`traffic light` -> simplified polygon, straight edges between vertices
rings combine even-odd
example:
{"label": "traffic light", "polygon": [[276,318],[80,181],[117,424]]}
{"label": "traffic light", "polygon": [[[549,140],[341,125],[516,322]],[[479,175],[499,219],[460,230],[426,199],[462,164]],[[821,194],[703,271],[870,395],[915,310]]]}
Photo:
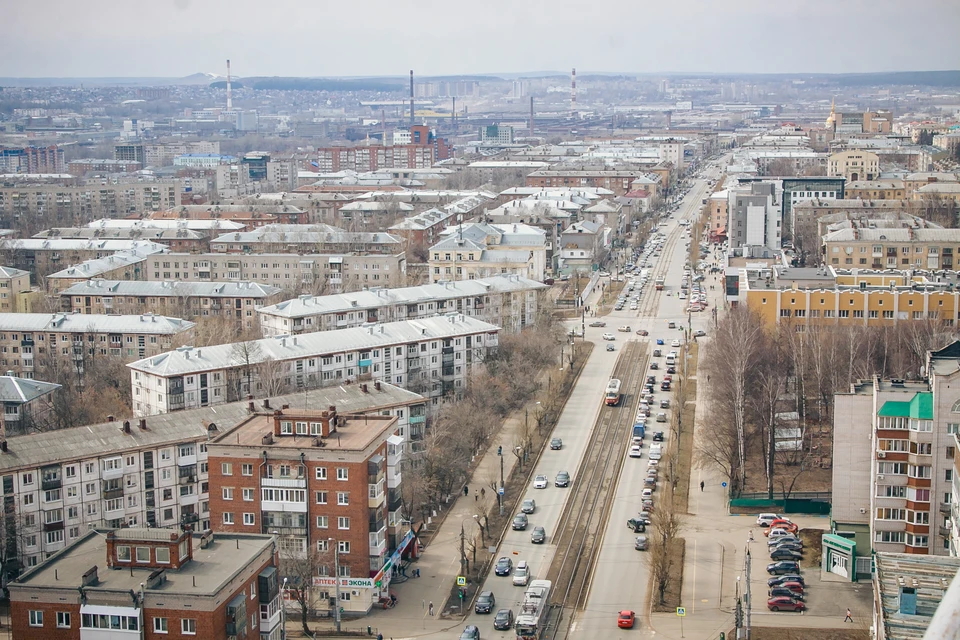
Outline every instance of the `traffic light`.
{"label": "traffic light", "polygon": [[460,600],[463,600],[465,597],[465,589],[463,588],[459,588],[458,591],[459,596]]}

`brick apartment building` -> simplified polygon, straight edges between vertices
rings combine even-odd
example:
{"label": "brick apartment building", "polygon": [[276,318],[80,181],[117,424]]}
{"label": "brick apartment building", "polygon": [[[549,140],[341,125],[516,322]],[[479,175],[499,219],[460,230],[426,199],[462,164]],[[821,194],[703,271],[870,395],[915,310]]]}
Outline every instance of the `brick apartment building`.
{"label": "brick apartment building", "polygon": [[197,533],[175,529],[128,529],[88,532],[75,546],[35,567],[9,584],[12,637],[24,640],[76,640],[91,638],[201,638],[205,640],[226,640],[233,638],[282,639],[282,595],[277,571],[278,561],[275,538],[270,535]]}
{"label": "brick apartment building", "polygon": [[149,255],[167,251],[167,246],[149,241],[97,239],[88,240],[76,239],[57,239],[25,238],[27,239],[0,239],[0,251],[5,251],[9,265],[33,273],[35,282],[50,274],[85,261],[107,257],[119,252],[134,252],[141,255]]}
{"label": "brick apartment building", "polygon": [[[631,185],[636,179],[646,175],[647,171],[621,171],[602,169],[543,169],[531,173],[526,177],[525,186],[530,187],[550,188],[557,187],[588,187],[609,189],[617,196],[622,196],[631,190]],[[670,184],[666,180],[662,184]]]}
{"label": "brick apartment building", "polygon": [[333,591],[326,582],[341,579],[341,606],[351,613],[367,613],[381,596],[388,593],[391,574],[387,560],[399,544],[408,544],[411,536],[400,537],[402,517],[400,488],[403,439],[397,435],[397,421],[395,417],[345,415],[332,406],[325,410],[277,410],[272,413],[256,413],[209,443],[212,512],[220,516],[213,529],[233,533],[275,533],[278,537],[281,558],[308,558],[316,567],[316,579],[310,590],[310,610],[321,615],[331,612]]}
{"label": "brick apartment building", "polygon": [[436,162],[450,158],[452,154],[452,148],[443,138],[437,137],[429,127],[419,125],[410,127],[410,144],[388,145],[370,145],[354,147],[330,147],[318,149],[318,166],[321,173],[331,173],[347,170],[366,172],[392,168],[411,169],[432,167]]}

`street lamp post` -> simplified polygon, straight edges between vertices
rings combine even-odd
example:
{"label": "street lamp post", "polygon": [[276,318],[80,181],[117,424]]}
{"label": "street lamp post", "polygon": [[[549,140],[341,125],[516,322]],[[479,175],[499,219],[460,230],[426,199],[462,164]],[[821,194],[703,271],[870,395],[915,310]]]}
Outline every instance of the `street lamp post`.
{"label": "street lamp post", "polygon": [[499,512],[500,516],[503,516],[504,512],[503,502],[504,480],[504,466],[502,450],[502,446],[498,446],[498,456],[500,459],[500,485],[497,493]]}
{"label": "street lamp post", "polygon": [[340,608],[341,598],[339,576],[339,549],[338,542],[332,538],[328,538],[328,542],[333,543],[335,564],[335,601],[334,612],[335,626],[338,634],[341,630],[341,617]]}
{"label": "street lamp post", "polygon": [[281,604],[280,608],[281,616],[281,640],[285,640],[286,636],[286,594],[288,578],[283,578],[281,593]]}

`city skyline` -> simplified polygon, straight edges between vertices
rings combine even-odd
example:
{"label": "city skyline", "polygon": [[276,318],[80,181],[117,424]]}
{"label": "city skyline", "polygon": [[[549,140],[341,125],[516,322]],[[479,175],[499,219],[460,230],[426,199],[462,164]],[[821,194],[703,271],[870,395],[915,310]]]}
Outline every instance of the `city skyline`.
{"label": "city skyline", "polygon": [[[750,0],[739,3],[736,11],[713,3],[687,2],[650,6],[612,0],[596,8],[586,20],[578,5],[528,3],[518,6],[503,0],[493,0],[482,7],[490,26],[459,6],[438,11],[419,3],[372,0],[361,14],[348,6],[318,6],[278,0],[267,13],[251,0],[203,4],[190,0],[166,0],[141,7],[135,16],[118,0],[92,0],[81,5],[55,0],[45,4],[21,3],[8,9],[8,46],[23,54],[0,62],[0,77],[182,77],[197,73],[225,74],[225,59],[231,58],[235,76],[400,76],[412,67],[420,76],[510,74],[577,67],[582,73],[856,73],[955,69],[960,58],[960,42],[952,36],[960,21],[960,8],[948,0],[919,0],[909,5],[910,14],[942,18],[923,21],[923,30],[903,30],[904,2],[856,0],[839,4],[808,0],[796,6]],[[37,47],[36,28],[44,29],[43,47]],[[631,25],[618,33],[614,25]]]}

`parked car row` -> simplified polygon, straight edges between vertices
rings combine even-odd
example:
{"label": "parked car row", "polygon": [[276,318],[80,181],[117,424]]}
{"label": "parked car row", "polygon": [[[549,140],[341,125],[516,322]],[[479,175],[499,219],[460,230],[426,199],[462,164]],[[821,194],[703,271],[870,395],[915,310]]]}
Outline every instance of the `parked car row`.
{"label": "parked car row", "polygon": [[768,538],[767,545],[772,562],[767,567],[767,571],[772,577],[768,579],[768,609],[772,611],[802,611],[806,610],[805,597],[805,584],[800,572],[799,563],[803,556],[803,543],[799,536],[799,527],[787,518],[775,513],[761,513],[757,519],[757,525],[764,529],[764,535]]}

